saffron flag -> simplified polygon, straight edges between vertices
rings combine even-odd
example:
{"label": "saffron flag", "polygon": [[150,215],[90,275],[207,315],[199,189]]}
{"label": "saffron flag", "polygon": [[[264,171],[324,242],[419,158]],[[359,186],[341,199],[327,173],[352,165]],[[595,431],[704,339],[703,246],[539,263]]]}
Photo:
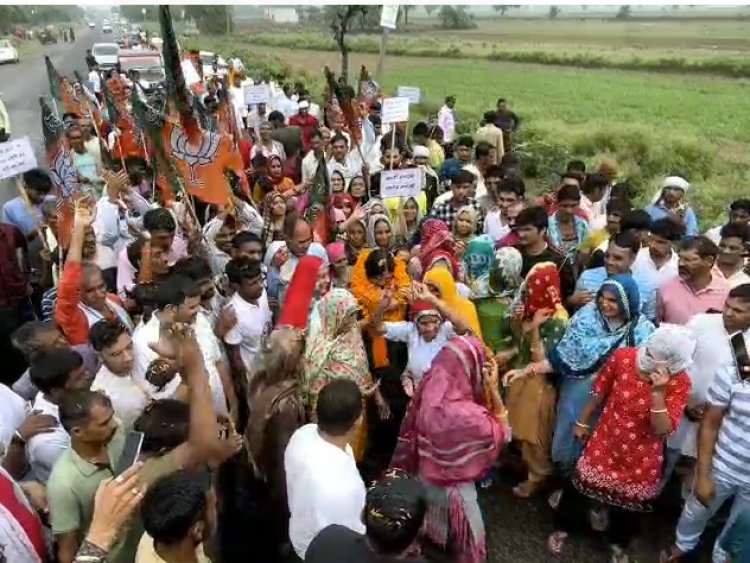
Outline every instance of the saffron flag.
{"label": "saffron flag", "polygon": [[57,195],[58,225],[58,239],[63,249],[68,247],[72,231],[75,205],[84,197],[78,175],[76,171],[64,142],[64,126],[45,96],[39,97],[42,119],[42,130],[50,174]]}

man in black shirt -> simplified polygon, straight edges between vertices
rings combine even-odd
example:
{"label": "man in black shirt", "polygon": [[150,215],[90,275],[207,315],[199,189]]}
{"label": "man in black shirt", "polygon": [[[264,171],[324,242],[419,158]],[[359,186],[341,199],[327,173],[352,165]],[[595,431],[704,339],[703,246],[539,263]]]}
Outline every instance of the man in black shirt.
{"label": "man in black shirt", "polygon": [[569,260],[562,254],[548,245],[547,237],[548,219],[546,211],[540,207],[529,207],[521,211],[516,218],[514,229],[518,236],[518,249],[522,255],[522,275],[526,276],[533,266],[542,262],[552,262],[557,265],[560,276],[561,290],[563,302],[567,307],[567,300],[574,292],[576,280],[573,266]]}
{"label": "man in black shirt", "polygon": [[366,531],[364,536],[340,525],[331,525],[321,531],[308,547],[305,557],[305,563],[396,563],[406,560],[416,563],[428,563],[425,559],[407,557],[412,551],[424,519],[427,507],[423,488],[420,483],[397,472],[388,474],[368,491],[363,514]]}
{"label": "man in black shirt", "polygon": [[96,59],[93,55],[91,50],[89,49],[87,50],[86,51],[86,55],[85,60],[89,71],[90,71],[98,64]]}

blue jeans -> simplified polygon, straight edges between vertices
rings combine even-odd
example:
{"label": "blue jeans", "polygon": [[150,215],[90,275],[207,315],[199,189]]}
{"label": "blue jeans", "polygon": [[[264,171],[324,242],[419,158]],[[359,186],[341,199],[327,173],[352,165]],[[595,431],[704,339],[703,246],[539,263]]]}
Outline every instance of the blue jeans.
{"label": "blue jeans", "polygon": [[708,507],[703,506],[693,494],[687,501],[678,522],[676,532],[676,546],[682,553],[687,553],[695,549],[708,522],[727,499],[734,497],[729,519],[716,541],[713,551],[713,563],[725,563],[728,554],[721,547],[723,538],[739,514],[750,509],[750,485],[733,483],[724,478],[719,474],[714,473],[713,479],[716,485],[716,496],[712,504]]}

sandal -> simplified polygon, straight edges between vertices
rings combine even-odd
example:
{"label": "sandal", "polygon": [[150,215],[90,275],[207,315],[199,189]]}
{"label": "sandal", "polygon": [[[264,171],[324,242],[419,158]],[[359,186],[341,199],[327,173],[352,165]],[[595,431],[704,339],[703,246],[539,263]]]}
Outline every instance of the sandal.
{"label": "sandal", "polygon": [[547,547],[549,552],[554,555],[559,556],[561,553],[568,535],[566,532],[557,531],[552,533],[548,538],[547,543]]}

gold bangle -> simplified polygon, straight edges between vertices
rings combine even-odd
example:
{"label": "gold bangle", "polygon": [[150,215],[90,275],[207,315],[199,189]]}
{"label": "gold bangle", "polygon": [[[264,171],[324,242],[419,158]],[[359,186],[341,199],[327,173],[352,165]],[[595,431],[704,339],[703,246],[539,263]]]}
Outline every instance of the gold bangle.
{"label": "gold bangle", "polygon": [[590,429],[590,426],[586,424],[581,423],[580,421],[576,421],[575,424],[577,426],[581,428],[588,429]]}
{"label": "gold bangle", "polygon": [[650,409],[650,412],[653,414],[663,414],[668,413],[668,409],[664,408],[665,409]]}

